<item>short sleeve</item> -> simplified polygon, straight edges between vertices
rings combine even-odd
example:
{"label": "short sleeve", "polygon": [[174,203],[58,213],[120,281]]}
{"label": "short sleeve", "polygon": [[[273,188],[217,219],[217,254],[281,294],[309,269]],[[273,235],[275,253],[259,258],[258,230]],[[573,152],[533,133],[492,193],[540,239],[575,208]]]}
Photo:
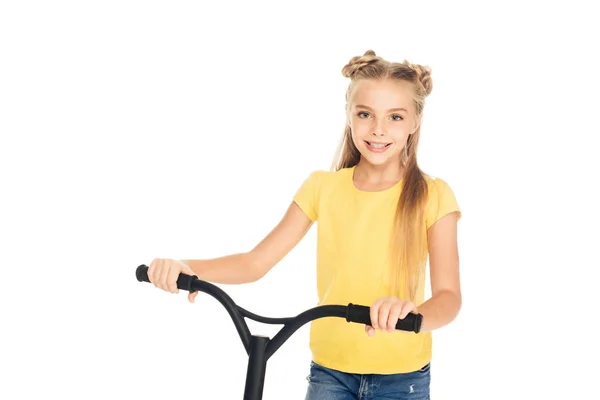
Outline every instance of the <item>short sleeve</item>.
{"label": "short sleeve", "polygon": [[457,211],[459,220],[461,218],[462,214],[455,196],[447,182],[437,177],[430,186],[429,196],[426,207],[426,227],[427,229],[440,219],[450,213]]}
{"label": "short sleeve", "polygon": [[294,201],[308,217],[312,221],[316,221],[318,218],[319,190],[322,171],[313,171],[305,180],[297,191],[293,199]]}

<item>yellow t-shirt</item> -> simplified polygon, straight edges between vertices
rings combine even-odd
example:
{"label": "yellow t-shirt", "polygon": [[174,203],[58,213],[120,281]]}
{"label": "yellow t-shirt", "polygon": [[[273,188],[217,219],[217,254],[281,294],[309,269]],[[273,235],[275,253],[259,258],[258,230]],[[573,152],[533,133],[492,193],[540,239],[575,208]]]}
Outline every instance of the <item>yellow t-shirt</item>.
{"label": "yellow t-shirt", "polygon": [[[333,172],[325,171],[313,171],[294,195],[294,201],[312,221],[317,221],[317,288],[319,305],[332,304],[346,305],[350,303],[369,306],[380,297],[388,295],[386,281],[390,265],[388,252],[393,226],[394,214],[401,191],[401,181],[389,189],[373,192],[359,190],[353,183],[354,166]],[[365,374],[369,373],[386,374],[416,371],[431,360],[431,332],[414,333],[397,330],[392,333],[377,331],[373,337],[368,337],[362,324],[347,322],[344,318],[331,317],[312,320],[310,331],[310,346],[314,361],[326,367],[346,372]],[[439,178],[426,177],[429,188],[429,195],[426,205],[426,228],[452,211],[460,211],[454,195],[447,183]],[[424,275],[417,296],[417,307],[424,301]]]}

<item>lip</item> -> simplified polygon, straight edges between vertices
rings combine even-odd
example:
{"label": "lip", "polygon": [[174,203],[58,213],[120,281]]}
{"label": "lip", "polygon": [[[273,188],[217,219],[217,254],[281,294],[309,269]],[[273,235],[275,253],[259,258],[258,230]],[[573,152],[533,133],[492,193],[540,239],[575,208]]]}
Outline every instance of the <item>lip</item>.
{"label": "lip", "polygon": [[[390,148],[392,143],[390,142],[387,143],[385,142],[366,141],[365,139],[365,144],[367,149],[372,152],[375,153],[382,153],[386,151]],[[375,144],[379,144],[388,145],[388,146],[378,149],[372,148],[370,145],[369,147],[369,143]]]}

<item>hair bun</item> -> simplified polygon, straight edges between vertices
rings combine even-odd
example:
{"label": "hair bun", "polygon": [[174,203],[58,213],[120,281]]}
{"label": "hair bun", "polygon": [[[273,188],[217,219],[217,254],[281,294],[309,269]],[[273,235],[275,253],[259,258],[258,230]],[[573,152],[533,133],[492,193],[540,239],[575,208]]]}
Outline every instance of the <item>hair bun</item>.
{"label": "hair bun", "polygon": [[432,71],[430,67],[421,65],[414,65],[413,67],[417,75],[417,79],[421,84],[425,90],[425,95],[427,96],[431,93],[432,89],[432,80],[431,73]]}
{"label": "hair bun", "polygon": [[416,74],[416,81],[419,82],[424,89],[425,95],[427,96],[431,93],[432,89],[432,79],[431,75],[432,71],[430,67],[418,64],[413,64],[406,60],[401,63],[406,65],[412,69]]}
{"label": "hair bun", "polygon": [[358,56],[352,57],[348,64],[345,65],[342,69],[342,73],[344,77],[349,78],[353,78],[360,69],[366,66],[376,62],[380,60],[380,59],[373,50],[367,50],[363,56]]}

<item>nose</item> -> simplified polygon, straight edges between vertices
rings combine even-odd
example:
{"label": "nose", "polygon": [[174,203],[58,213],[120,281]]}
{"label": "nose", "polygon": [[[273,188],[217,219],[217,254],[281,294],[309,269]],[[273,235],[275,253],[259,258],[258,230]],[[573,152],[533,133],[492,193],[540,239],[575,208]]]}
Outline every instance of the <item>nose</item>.
{"label": "nose", "polygon": [[377,122],[377,119],[375,123],[374,121],[374,125],[372,133],[373,136],[385,136],[385,130],[383,121]]}

